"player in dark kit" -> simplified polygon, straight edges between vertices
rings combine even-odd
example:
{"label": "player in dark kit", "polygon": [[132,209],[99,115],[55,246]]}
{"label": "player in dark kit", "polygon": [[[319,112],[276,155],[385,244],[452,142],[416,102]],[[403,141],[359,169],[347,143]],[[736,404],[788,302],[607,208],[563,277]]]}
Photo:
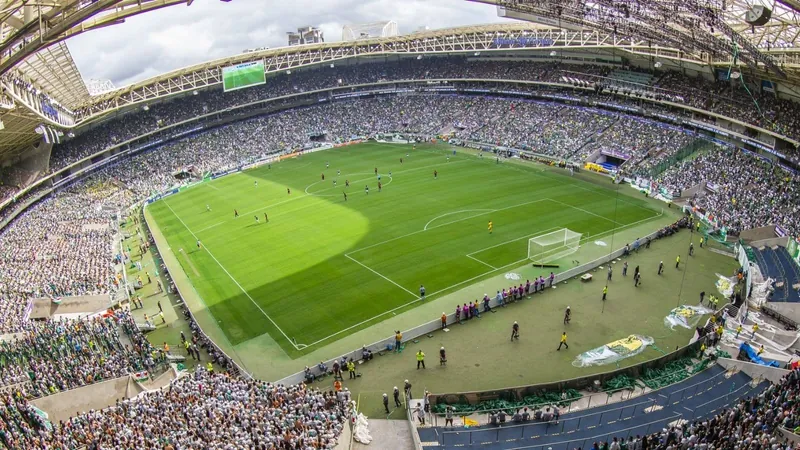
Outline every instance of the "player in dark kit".
{"label": "player in dark kit", "polygon": [[268,216],[266,212],[264,214],[265,222],[269,222]]}
{"label": "player in dark kit", "polygon": [[349,187],[349,180],[346,179],[346,187]]}
{"label": "player in dark kit", "polygon": [[239,217],[239,214],[237,210],[235,208],[234,211],[234,217],[237,218]]}
{"label": "player in dark kit", "polygon": [[287,188],[287,194],[290,195],[291,193],[290,188]]}
{"label": "player in dark kit", "polygon": [[434,178],[437,179],[438,179],[438,171],[435,170],[434,173]]}
{"label": "player in dark kit", "polygon": [[380,181],[378,183],[378,189],[380,193],[382,189],[382,185]]}
{"label": "player in dark kit", "polygon": [[323,181],[325,180],[325,176],[323,172],[321,175],[322,182]]}
{"label": "player in dark kit", "polygon": [[344,201],[347,201],[347,196],[346,192],[343,192],[344,197]]}

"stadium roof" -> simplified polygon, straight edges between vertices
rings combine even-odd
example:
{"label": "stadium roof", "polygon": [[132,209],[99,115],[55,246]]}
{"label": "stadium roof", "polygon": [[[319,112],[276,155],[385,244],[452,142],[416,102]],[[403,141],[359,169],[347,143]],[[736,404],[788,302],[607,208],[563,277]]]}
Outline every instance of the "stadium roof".
{"label": "stadium roof", "polygon": [[[778,80],[785,75],[791,84],[800,85],[800,0],[638,0],[626,2],[607,0],[470,0],[499,6],[522,14],[529,22],[470,26],[413,33],[405,35],[269,49],[232,56],[186,67],[95,96],[90,95],[62,40],[88,30],[124,22],[125,17],[176,4],[191,4],[191,0],[97,0],[93,2],[67,3],[56,1],[40,8],[39,20],[25,20],[27,0],[6,0],[4,12],[0,14],[0,73],[22,78],[75,113],[75,125],[48,122],[37,106],[13,97],[14,109],[4,108],[9,78],[0,79],[0,118],[6,127],[0,135],[0,159],[5,159],[11,150],[36,142],[41,136],[33,130],[42,122],[61,129],[76,127],[114,111],[181,93],[220,84],[222,67],[243,62],[262,60],[269,73],[363,56],[420,55],[475,52],[513,51],[578,50],[673,62],[672,67],[709,68],[715,67],[749,66],[755,76]],[[743,20],[744,14],[755,4],[763,4],[772,10],[772,16],[764,26],[752,27]]]}

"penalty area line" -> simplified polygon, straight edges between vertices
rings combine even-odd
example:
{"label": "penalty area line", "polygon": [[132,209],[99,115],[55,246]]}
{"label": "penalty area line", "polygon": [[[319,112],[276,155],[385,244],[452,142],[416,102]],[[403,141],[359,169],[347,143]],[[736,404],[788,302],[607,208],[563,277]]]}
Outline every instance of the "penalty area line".
{"label": "penalty area line", "polygon": [[[297,344],[291,339],[285,333],[274,321],[255,301],[252,297],[230,273],[219,261],[213,254],[208,247],[203,244],[203,247],[208,254],[217,264],[223,271],[256,307],[270,322],[287,340],[296,350],[301,350],[308,347],[302,344]],[[197,237],[189,228],[168,203],[166,200],[164,202],[168,208],[194,238],[199,241]]]}
{"label": "penalty area line", "polygon": [[[423,301],[419,298],[406,303],[338,331],[330,335],[308,344],[307,347],[311,347],[317,345],[343,333],[347,332],[375,320],[416,303]],[[527,258],[505,265],[453,285],[430,294],[426,295],[426,301],[439,294],[447,292],[459,286],[502,270],[514,266],[518,266],[531,260]],[[638,221],[602,232],[594,236],[582,238],[581,242],[583,243],[593,238],[595,239],[639,224],[661,216],[663,212]],[[346,254],[346,257],[363,266],[385,279],[389,280]],[[406,289],[401,287],[404,290],[416,296],[416,295]],[[414,234],[424,231],[421,230],[410,234]],[[560,227],[555,227],[552,229],[557,229]],[[481,251],[483,250],[479,250],[473,254]]]}
{"label": "penalty area line", "polygon": [[399,284],[366,265],[350,256],[349,254],[344,254],[344,256],[362,267],[368,270],[387,281],[399,288],[408,293],[416,298],[417,296],[415,293],[405,288]]}

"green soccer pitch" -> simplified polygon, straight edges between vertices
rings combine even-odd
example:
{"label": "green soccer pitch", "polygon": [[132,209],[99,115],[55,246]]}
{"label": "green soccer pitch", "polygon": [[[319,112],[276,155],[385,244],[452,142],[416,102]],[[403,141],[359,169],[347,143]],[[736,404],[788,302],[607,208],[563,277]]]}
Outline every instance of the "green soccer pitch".
{"label": "green soccer pitch", "polygon": [[[528,238],[564,227],[582,233],[584,242],[657,218],[661,213],[637,198],[616,195],[608,181],[593,183],[536,164],[501,162],[440,146],[420,145],[413,151],[410,145],[366,143],[313,153],[203,183],[147,207],[187,276],[233,346],[268,333],[290,357],[296,357],[420,304],[419,287],[424,284],[429,300],[528,263]],[[379,192],[375,168],[381,176],[383,190]],[[491,235],[487,229],[489,220],[495,225]]]}

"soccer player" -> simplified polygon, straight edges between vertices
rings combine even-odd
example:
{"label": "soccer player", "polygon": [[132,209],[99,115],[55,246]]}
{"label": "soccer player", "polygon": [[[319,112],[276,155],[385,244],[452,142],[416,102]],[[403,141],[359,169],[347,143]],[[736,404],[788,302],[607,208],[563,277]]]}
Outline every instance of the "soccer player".
{"label": "soccer player", "polygon": [[329,163],[330,162],[326,161],[326,169],[329,168]]}
{"label": "soccer player", "polygon": [[379,173],[377,176],[377,180],[379,181],[381,180],[381,176]]}
{"label": "soccer player", "polygon": [[403,158],[400,158],[400,164],[403,164]]}
{"label": "soccer player", "polygon": [[378,170],[376,166],[374,169],[375,176],[376,175],[378,174]]}
{"label": "soccer player", "polygon": [[201,249],[202,247],[201,241],[199,240],[197,240],[196,243],[198,249]]}
{"label": "soccer player", "polygon": [[337,185],[337,181],[335,178],[333,181],[333,186],[335,187]]}
{"label": "soccer player", "polygon": [[388,172],[388,175],[391,179],[392,175],[392,171],[391,170]]}
{"label": "soccer player", "polygon": [[260,221],[258,217],[259,216],[254,216],[255,220],[257,224],[261,222]]}
{"label": "soccer player", "polygon": [[341,171],[339,170],[337,170],[337,176],[340,176]]}
{"label": "soccer player", "polygon": [[434,170],[434,178],[437,179],[438,179],[438,171]]}
{"label": "soccer player", "polygon": [[347,196],[346,192],[343,192],[344,197],[344,201],[347,201]]}
{"label": "soccer player", "polygon": [[346,187],[349,187],[349,180],[346,179]]}
{"label": "soccer player", "polygon": [[321,180],[323,181],[325,180],[325,176],[323,172],[321,175]]}
{"label": "soccer player", "polygon": [[378,189],[380,193],[382,190],[382,185],[380,181],[378,183]]}
{"label": "soccer player", "polygon": [[446,158],[447,163],[448,162],[450,161],[450,157],[448,155]]}
{"label": "soccer player", "polygon": [[560,343],[557,349],[557,351],[561,351],[560,350],[563,345],[567,350],[569,347],[567,343],[567,335],[565,331],[563,331],[560,339]]}
{"label": "soccer player", "polygon": [[419,289],[420,295],[420,297],[423,301],[425,298],[426,291],[423,285],[421,284]]}
{"label": "soccer player", "polygon": [[365,194],[368,195],[369,193],[369,188],[367,184],[365,187]]}
{"label": "soccer player", "polygon": [[494,222],[490,221],[488,223],[488,228],[489,234],[492,234],[493,232],[493,223]]}
{"label": "soccer player", "polygon": [[254,181],[254,187],[258,187],[258,181]]}
{"label": "soccer player", "polygon": [[237,218],[239,217],[239,214],[237,210],[235,208],[234,211],[234,217]]}
{"label": "soccer player", "polygon": [[290,195],[291,193],[290,188],[287,188],[287,194]]}
{"label": "soccer player", "polygon": [[264,215],[265,219],[265,223],[268,223],[269,221],[267,213],[265,211]]}
{"label": "soccer player", "polygon": [[211,212],[211,209],[209,205],[207,204],[206,206],[207,212]]}

